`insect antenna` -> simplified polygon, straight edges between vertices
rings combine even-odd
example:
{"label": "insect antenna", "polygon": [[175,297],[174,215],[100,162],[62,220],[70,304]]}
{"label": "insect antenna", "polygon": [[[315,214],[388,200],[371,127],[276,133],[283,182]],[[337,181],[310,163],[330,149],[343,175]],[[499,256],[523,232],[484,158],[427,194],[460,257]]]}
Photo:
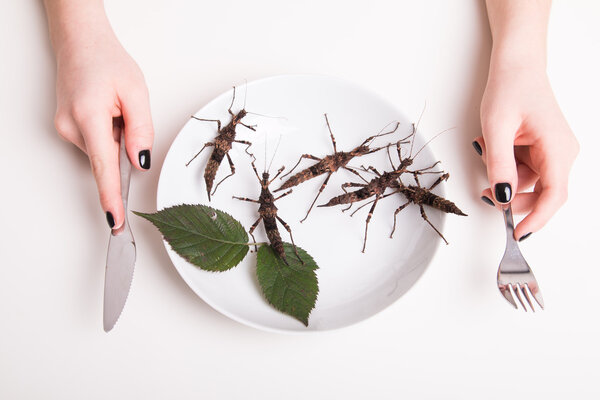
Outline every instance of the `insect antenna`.
{"label": "insect antenna", "polygon": [[247,92],[247,88],[248,82],[247,84],[247,79],[244,79],[245,85],[244,83],[245,87],[244,99],[243,108],[241,109],[245,110],[246,106]]}
{"label": "insect antenna", "polygon": [[255,115],[267,118],[280,119],[288,120],[287,119],[287,117],[275,116],[271,116],[263,114],[252,112],[247,111],[246,113],[248,114]]}
{"label": "insect antenna", "polygon": [[438,133],[433,137],[426,142],[417,152],[414,156],[413,159],[416,158],[419,153],[432,141],[442,134],[448,131],[455,129],[457,127],[453,127],[444,130]]}
{"label": "insect antenna", "polygon": [[[427,102],[426,104],[426,100],[425,103],[417,122],[416,127],[413,123],[413,130],[412,134],[407,137],[409,137],[415,135],[416,135],[416,131],[417,131],[422,117],[426,108]],[[415,158],[413,157],[412,156],[412,152],[414,144],[414,136],[411,145],[409,156],[409,158]]]}
{"label": "insect antenna", "polygon": [[[271,167],[275,157],[277,153],[277,151],[281,142],[282,135],[280,134],[275,150],[272,158],[269,164],[268,170],[270,170]],[[265,154],[265,158],[266,160],[266,156]]]}
{"label": "insect antenna", "polygon": [[267,158],[267,140],[268,142],[266,135],[265,137],[265,145],[264,162],[264,172],[267,172],[266,162]]}

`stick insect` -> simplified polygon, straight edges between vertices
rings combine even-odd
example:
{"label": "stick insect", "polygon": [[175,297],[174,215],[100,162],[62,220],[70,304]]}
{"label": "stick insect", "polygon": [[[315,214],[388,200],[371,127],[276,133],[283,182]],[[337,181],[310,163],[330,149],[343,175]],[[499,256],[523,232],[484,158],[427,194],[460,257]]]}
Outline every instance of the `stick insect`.
{"label": "stick insect", "polygon": [[259,217],[250,228],[249,232],[256,243],[253,233],[262,219],[262,221],[271,246],[277,255],[288,265],[282,240],[277,225],[277,221],[282,224],[289,234],[296,255],[301,263],[305,263],[300,257],[296,248],[290,227],[277,213],[278,209],[274,203],[281,198],[290,194],[292,189],[276,197],[269,191],[269,186],[283,171],[285,167],[281,167],[273,178],[269,180],[269,174],[266,167],[261,179],[258,173],[253,159],[251,164],[255,174],[261,186],[261,193],[258,199],[253,199],[233,196],[234,199],[251,202],[259,204]]}
{"label": "stick insect", "polygon": [[[191,118],[201,121],[216,122],[218,133],[213,142],[207,142],[191,160],[186,163],[186,168],[206,147],[214,147],[207,164],[205,168],[204,177],[209,202],[216,191],[219,185],[228,178],[235,174],[235,166],[229,154],[229,150],[231,149],[234,142],[246,145],[245,152],[251,156],[254,157],[248,150],[252,142],[236,139],[236,128],[238,124],[243,126],[255,132],[255,126],[246,125],[241,120],[249,113],[245,109],[245,105],[236,115],[231,111],[235,100],[236,88],[234,85],[232,100],[228,112],[231,116],[230,122],[223,128],[220,120],[212,119],[205,119],[192,116]],[[217,183],[211,194],[212,188],[217,171],[224,157],[227,157],[231,173]]]}
{"label": "stick insect", "polygon": [[[439,210],[446,213],[451,213],[462,216],[468,216],[464,212],[459,209],[453,202],[431,192],[437,186],[442,182],[448,180],[449,174],[442,171],[432,171],[432,173],[441,173],[437,180],[427,188],[422,187],[418,178],[419,172],[413,173],[416,185],[404,185],[400,177],[388,187],[395,190],[381,197],[382,199],[400,192],[406,197],[407,201],[396,209],[394,213],[394,222],[392,230],[389,237],[392,238],[396,229],[398,213],[412,203],[419,206],[421,216],[445,242],[447,245],[448,242],[441,232],[432,224],[427,215],[424,207],[425,205]],[[363,207],[375,201],[371,201],[362,205],[350,215],[353,215]]]}
{"label": "stick insect", "polygon": [[[401,144],[405,143],[404,140],[412,136],[411,153],[414,142],[414,137],[417,132],[414,123],[412,133],[406,138],[401,140],[396,143],[396,148],[400,162],[398,166],[394,166],[389,150],[389,146],[387,146],[388,154],[388,158],[392,167],[392,171],[388,171],[381,173],[375,168],[371,166],[367,168],[363,167],[364,171],[372,171],[376,176],[366,184],[353,182],[341,184],[345,193],[330,199],[328,203],[317,206],[320,207],[327,207],[342,204],[350,204],[344,211],[348,210],[354,203],[374,197],[372,201],[362,205],[359,209],[369,204],[372,204],[366,220],[364,238],[362,252],[365,252],[368,230],[368,226],[374,212],[376,206],[380,199],[389,196],[384,194],[388,188],[397,188],[400,176],[404,173],[409,173],[415,176],[426,173],[432,173],[431,169],[438,165],[439,161],[428,167],[411,171],[407,170],[412,164],[414,159],[425,147],[430,142],[428,142],[413,156],[403,158],[401,154]],[[359,187],[360,189],[350,192],[345,191],[349,187]]]}
{"label": "stick insect", "polygon": [[303,170],[288,178],[275,192],[284,190],[321,175],[327,174],[316,196],[310,206],[305,216],[300,222],[305,221],[315,204],[320,195],[327,185],[332,174],[342,168],[356,175],[364,180],[360,174],[354,169],[348,166],[349,161],[356,157],[376,152],[386,147],[384,146],[371,149],[369,146],[375,138],[394,133],[400,124],[397,122],[393,130],[386,132],[381,132],[366,139],[358,146],[347,152],[337,150],[336,141],[331,129],[327,114],[324,114],[326,122],[330,135],[333,146],[334,153],[321,158],[315,156],[310,154],[303,154],[300,158],[295,166],[286,174],[281,177],[283,178],[291,173],[300,163],[304,158],[319,161],[310,167]]}

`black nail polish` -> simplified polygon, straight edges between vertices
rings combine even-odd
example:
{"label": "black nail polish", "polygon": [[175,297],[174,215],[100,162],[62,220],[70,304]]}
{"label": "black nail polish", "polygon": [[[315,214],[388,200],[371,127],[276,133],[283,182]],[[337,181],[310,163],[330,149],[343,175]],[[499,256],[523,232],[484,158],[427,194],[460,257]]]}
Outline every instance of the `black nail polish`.
{"label": "black nail polish", "polygon": [[482,154],[482,149],[478,142],[477,141],[473,141],[472,144],[475,150],[478,154],[480,157]]}
{"label": "black nail polish", "polygon": [[106,212],[106,217],[108,224],[111,229],[115,226],[115,222],[113,216],[111,212]]}
{"label": "black nail polish", "polygon": [[532,233],[533,232],[530,232],[522,236],[519,240],[519,242],[520,242],[528,238]]}
{"label": "black nail polish", "polygon": [[495,185],[495,196],[497,201],[501,203],[507,203],[511,200],[512,192],[511,187],[509,183],[499,183]]}
{"label": "black nail polish", "polygon": [[482,196],[481,199],[482,201],[491,206],[495,206],[494,202],[489,198],[486,196]]}
{"label": "black nail polish", "polygon": [[151,163],[150,151],[148,150],[143,150],[139,152],[139,164],[142,168],[147,170],[150,169]]}

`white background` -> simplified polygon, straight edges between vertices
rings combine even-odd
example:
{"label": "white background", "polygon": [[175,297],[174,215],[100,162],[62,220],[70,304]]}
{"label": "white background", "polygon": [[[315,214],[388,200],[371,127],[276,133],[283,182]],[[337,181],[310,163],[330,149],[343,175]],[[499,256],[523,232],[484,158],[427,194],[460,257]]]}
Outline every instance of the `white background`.
{"label": "white background", "polygon": [[511,309],[498,293],[494,276],[505,245],[501,214],[478,200],[486,181],[481,163],[470,144],[479,133],[479,105],[487,74],[491,42],[483,1],[371,1],[365,3],[332,0],[310,1],[106,1],[107,13],[119,38],[144,71],[150,91],[156,135],[151,172],[133,174],[130,209],[154,211],[159,172],[170,143],[191,114],[235,83],[283,73],[312,72],[341,76],[380,93],[415,120],[426,100],[428,104],[421,131],[431,134],[455,125],[458,129],[434,141],[430,147],[452,175],[447,194],[470,215],[466,219],[448,217],[444,233],[452,243],[441,248],[420,282],[392,307],[357,326],[319,335],[291,336],[261,332],[232,321],[211,309],[188,288],[170,263],[158,232],[139,218],[130,219],[139,250],[134,281],[124,314],[110,335],[102,331],[102,296],[108,231],[86,157],[75,148],[59,140],[53,129],[55,67],[41,1],[3,1],[0,16],[0,119],[2,127],[0,221],[0,399],[204,398],[208,399],[443,398],[599,398],[600,356],[598,229],[598,150],[599,96],[600,3],[593,1],[555,1],[550,22],[548,71],[559,103],[583,148],[572,172],[569,201],[543,230],[534,234],[521,246],[540,283],[548,310],[534,315]]}

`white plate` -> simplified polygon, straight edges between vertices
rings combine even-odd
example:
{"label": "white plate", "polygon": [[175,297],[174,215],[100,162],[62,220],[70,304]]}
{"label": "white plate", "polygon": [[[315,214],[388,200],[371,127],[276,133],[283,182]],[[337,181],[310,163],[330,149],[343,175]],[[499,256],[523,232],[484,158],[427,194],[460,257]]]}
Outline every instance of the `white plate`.
{"label": "white plate", "polygon": [[[307,327],[270,306],[262,296],[255,276],[256,256],[253,251],[236,267],[229,271],[217,273],[203,271],[178,256],[165,241],[165,246],[174,265],[187,284],[206,302],[219,312],[239,322],[268,331],[302,332],[335,329],[361,321],[384,309],[403,295],[424,272],[441,239],[421,218],[417,206],[411,205],[398,214],[398,226],[392,240],[389,236],[393,222],[393,212],[405,199],[398,193],[379,202],[369,226],[366,254],[361,253],[366,217],[370,207],[364,207],[353,217],[341,212],[342,207],[314,208],[305,223],[300,223],[325,177],[321,176],[295,187],[292,194],[278,201],[279,215],[291,226],[296,244],[311,254],[318,264],[319,295]],[[273,175],[282,165],[292,169],[301,154],[308,153],[321,157],[334,152],[323,114],[327,113],[339,150],[348,151],[396,119],[401,125],[395,134],[376,139],[374,145],[382,145],[406,136],[411,132],[411,121],[389,103],[371,92],[341,79],[316,75],[285,75],[258,80],[239,87],[233,111],[237,112],[246,100],[246,111],[272,116],[280,116],[286,119],[248,115],[243,122],[258,125],[256,133],[239,126],[237,138],[254,142],[251,151],[257,155],[256,165],[261,171],[265,165],[265,146],[268,162],[275,156],[270,171]],[[157,209],[179,204],[209,204],[202,174],[212,148],[207,149],[188,167],[184,166],[206,142],[212,141],[216,134],[216,123],[189,120],[179,133],[167,154],[158,182]],[[234,144],[230,154],[236,166],[236,174],[224,182],[213,197],[210,206],[229,212],[248,229],[257,218],[257,205],[232,199],[232,195],[258,199],[260,188],[242,144]],[[232,96],[232,89],[216,98],[196,113],[197,117],[221,120],[225,126],[229,121],[228,109]],[[333,175],[317,203],[322,204],[342,192],[340,186],[344,182],[358,182],[358,177],[341,169]],[[384,150],[349,162],[349,166],[372,165],[381,171],[391,169]],[[415,167],[430,166],[435,160],[427,146],[415,160]],[[428,208],[430,221],[441,230],[443,226],[444,213]],[[230,172],[226,158],[218,171],[215,184]],[[256,241],[267,241],[262,224],[255,231]],[[424,144],[423,138],[416,136],[413,154]],[[295,172],[312,165],[316,161],[304,160]],[[424,175],[421,184],[430,183],[434,176]],[[287,232],[280,227],[282,238],[289,242]],[[278,179],[270,189],[275,190],[283,182]],[[435,192],[444,195],[440,184]]]}

